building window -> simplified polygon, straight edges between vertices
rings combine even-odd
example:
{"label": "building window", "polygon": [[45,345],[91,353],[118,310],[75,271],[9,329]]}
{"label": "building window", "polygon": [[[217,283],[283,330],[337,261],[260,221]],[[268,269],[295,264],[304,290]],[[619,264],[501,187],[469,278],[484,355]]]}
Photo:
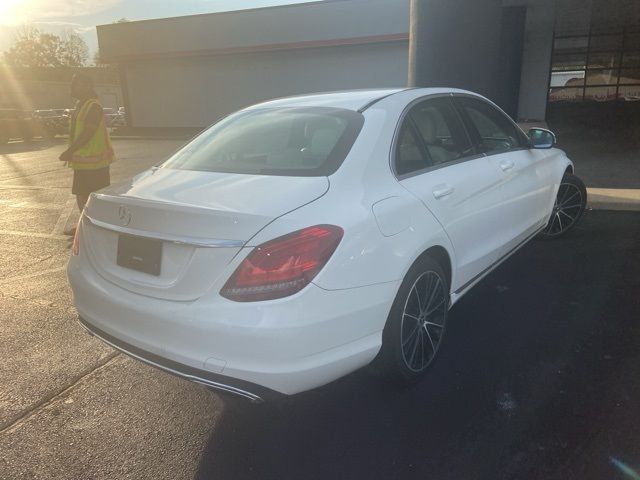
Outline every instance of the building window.
{"label": "building window", "polygon": [[554,39],[554,44],[548,102],[576,102],[595,101],[599,102],[640,100],[640,31],[626,31],[611,33],[591,33],[587,35],[563,36],[557,35]]}

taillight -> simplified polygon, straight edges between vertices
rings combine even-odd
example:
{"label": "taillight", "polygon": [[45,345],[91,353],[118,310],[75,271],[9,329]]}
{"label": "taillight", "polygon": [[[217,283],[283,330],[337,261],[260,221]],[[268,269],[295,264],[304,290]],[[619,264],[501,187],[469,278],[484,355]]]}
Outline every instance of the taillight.
{"label": "taillight", "polygon": [[318,225],[303,229],[275,239],[256,247],[242,262],[220,292],[222,296],[232,300],[242,302],[268,300],[289,296],[299,291],[309,284],[324,266],[336,249],[343,236],[342,228],[330,225]]}
{"label": "taillight", "polygon": [[72,255],[74,256],[78,256],[79,254],[80,243],[80,239],[82,220],[82,214],[77,224],[76,229],[74,235],[72,246]]}

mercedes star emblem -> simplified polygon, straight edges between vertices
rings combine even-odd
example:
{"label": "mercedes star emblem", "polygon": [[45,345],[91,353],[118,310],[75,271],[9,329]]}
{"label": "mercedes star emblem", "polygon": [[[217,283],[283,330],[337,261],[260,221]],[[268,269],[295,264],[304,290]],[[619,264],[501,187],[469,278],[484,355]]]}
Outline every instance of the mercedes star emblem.
{"label": "mercedes star emblem", "polygon": [[118,211],[118,215],[122,225],[126,226],[130,223],[131,219],[131,213],[127,206],[121,205]]}

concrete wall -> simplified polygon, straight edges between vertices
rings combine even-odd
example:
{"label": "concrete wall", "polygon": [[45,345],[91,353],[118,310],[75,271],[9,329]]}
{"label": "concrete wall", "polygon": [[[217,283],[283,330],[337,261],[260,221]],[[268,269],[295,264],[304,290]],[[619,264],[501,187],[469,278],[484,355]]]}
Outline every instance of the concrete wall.
{"label": "concrete wall", "polygon": [[[556,6],[556,22],[555,29],[557,33],[565,35],[580,34],[585,34],[589,32],[591,23],[593,4],[593,0],[558,0]],[[617,6],[616,0],[610,0],[611,10],[615,10]]]}
{"label": "concrete wall", "polygon": [[128,113],[133,127],[206,127],[221,117],[240,108],[268,99],[297,94],[357,88],[384,87],[402,87],[406,85],[408,64],[408,43],[403,41],[375,44],[342,46],[257,53],[140,61],[123,65],[130,102]]}
{"label": "concrete wall", "polygon": [[549,80],[553,42],[554,26],[556,19],[555,8],[556,0],[538,0],[528,6],[527,13],[520,85],[520,93],[518,109],[518,118],[522,120],[541,121],[546,118],[547,94]]}
{"label": "concrete wall", "polygon": [[102,58],[111,61],[161,55],[191,54],[213,50],[245,49],[268,46],[298,44],[312,42],[332,42],[340,39],[403,34],[408,32],[409,0],[327,0],[321,2],[180,17],[98,26],[97,30]]}
{"label": "concrete wall", "polygon": [[410,58],[415,59],[415,68],[409,72],[409,81],[411,85],[430,87],[455,87],[469,89],[494,99],[499,90],[496,79],[499,63],[502,20],[502,0],[413,0],[412,5],[414,15],[410,27],[411,35]]}

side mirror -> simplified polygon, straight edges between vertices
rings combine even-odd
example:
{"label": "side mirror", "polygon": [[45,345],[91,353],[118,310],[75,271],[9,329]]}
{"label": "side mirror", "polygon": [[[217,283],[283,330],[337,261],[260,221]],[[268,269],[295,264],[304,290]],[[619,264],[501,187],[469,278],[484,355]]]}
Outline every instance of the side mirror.
{"label": "side mirror", "polygon": [[531,128],[528,133],[532,148],[537,149],[549,149],[553,147],[556,142],[556,138],[554,133],[549,130],[541,128]]}

